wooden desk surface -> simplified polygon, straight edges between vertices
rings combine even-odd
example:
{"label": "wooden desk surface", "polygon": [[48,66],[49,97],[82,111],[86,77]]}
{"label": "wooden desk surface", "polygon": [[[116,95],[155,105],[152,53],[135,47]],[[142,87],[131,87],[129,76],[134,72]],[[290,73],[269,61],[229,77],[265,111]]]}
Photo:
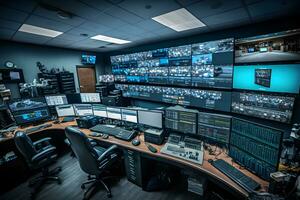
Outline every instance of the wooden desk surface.
{"label": "wooden desk surface", "polygon": [[[143,153],[147,154],[154,157],[158,157],[184,165],[200,171],[208,175],[234,189],[241,194],[246,197],[248,196],[248,192],[241,187],[226,176],[217,169],[211,165],[208,161],[210,159],[216,160],[217,159],[222,159],[230,163],[241,171],[245,174],[253,179],[259,183],[260,183],[261,187],[260,191],[267,191],[269,184],[268,182],[263,180],[257,176],[245,169],[244,169],[239,165],[231,161],[231,159],[225,152],[221,151],[217,155],[210,155],[206,149],[204,152],[203,164],[201,165],[194,163],[168,155],[159,152],[163,145],[150,144],[155,147],[158,151],[157,153],[153,153],[149,151],[144,142],[144,137],[142,133],[139,137],[141,144],[138,146],[133,146],[130,142],[117,139],[113,137],[109,137],[108,139],[104,139],[100,137],[92,137],[88,135],[92,132],[88,129],[81,129],[81,131],[89,137],[93,138],[93,139],[117,145],[124,148],[134,150]],[[68,126],[77,125],[75,121],[65,123],[55,124],[51,121],[45,123],[51,123],[53,126],[34,132],[28,134],[34,134],[34,133],[50,129],[53,130],[57,129],[60,130],[64,130]],[[6,140],[12,139],[12,135],[8,135],[8,137],[0,142],[0,143]],[[16,130],[18,131],[25,130],[20,128]],[[213,145],[212,148],[216,148]]]}

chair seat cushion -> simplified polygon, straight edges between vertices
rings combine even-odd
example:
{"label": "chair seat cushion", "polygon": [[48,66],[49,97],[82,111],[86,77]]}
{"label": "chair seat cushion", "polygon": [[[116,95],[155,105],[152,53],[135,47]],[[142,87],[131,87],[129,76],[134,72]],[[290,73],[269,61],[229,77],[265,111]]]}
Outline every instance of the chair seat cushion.
{"label": "chair seat cushion", "polygon": [[100,146],[94,146],[95,151],[97,152],[98,156],[101,156],[106,150],[107,149]]}

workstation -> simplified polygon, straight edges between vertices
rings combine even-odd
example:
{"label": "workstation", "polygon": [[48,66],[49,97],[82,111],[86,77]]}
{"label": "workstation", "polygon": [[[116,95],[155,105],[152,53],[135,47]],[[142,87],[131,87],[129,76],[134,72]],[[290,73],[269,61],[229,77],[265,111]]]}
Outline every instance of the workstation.
{"label": "workstation", "polygon": [[258,200],[262,199],[279,200],[300,199],[300,103],[299,99],[300,79],[300,27],[297,10],[300,6],[296,1],[270,1],[266,0],[250,1],[237,0],[187,1],[176,0],[156,1],[111,0],[25,1],[12,0],[0,2],[0,64],[0,129],[0,199],[207,199],[218,200],[241,199]]}

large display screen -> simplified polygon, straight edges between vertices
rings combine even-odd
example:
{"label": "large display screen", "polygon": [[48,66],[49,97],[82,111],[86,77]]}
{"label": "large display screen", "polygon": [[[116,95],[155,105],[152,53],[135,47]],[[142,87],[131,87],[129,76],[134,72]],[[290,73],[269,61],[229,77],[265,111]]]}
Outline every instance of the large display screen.
{"label": "large display screen", "polygon": [[267,92],[290,93],[299,93],[300,79],[300,64],[283,64],[279,65],[257,65],[235,66],[234,71],[233,88],[239,89],[250,90],[254,90]]}
{"label": "large display screen", "polygon": [[271,95],[251,93],[246,93],[232,92],[232,112],[249,116],[251,116],[286,123],[290,123],[292,118],[293,109],[295,98],[293,97],[287,97],[283,96]]}
{"label": "large display screen", "polygon": [[234,42],[233,38],[226,39],[181,46],[159,49],[150,51],[116,56],[111,56],[112,71],[115,76],[115,82],[124,83],[136,83],[153,84],[170,85],[189,86],[200,87],[221,88],[232,89],[233,50]]}
{"label": "large display screen", "polygon": [[237,39],[235,43],[235,63],[251,63],[272,62],[295,61],[300,61],[300,29],[294,29],[296,30],[291,30],[274,33],[245,38]]}

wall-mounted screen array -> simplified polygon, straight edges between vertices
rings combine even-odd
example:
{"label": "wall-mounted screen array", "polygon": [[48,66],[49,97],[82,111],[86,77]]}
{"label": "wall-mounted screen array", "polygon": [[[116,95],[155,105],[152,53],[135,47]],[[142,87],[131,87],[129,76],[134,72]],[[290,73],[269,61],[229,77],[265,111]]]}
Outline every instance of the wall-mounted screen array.
{"label": "wall-mounted screen array", "polygon": [[209,113],[199,112],[198,115],[198,134],[207,139],[214,142],[226,144],[229,144],[229,140],[231,124],[231,118],[233,117],[226,115],[222,115]]}
{"label": "wall-mounted screen array", "polygon": [[285,123],[290,123],[292,116],[293,107],[295,99],[294,97],[289,97],[269,95],[261,94],[250,93],[246,93],[232,92],[232,112],[246,115],[256,117],[277,121]]}
{"label": "wall-mounted screen array", "polygon": [[300,42],[299,44],[300,36],[300,29],[294,29],[296,30],[291,30],[274,33],[245,38],[235,40],[235,63],[253,63],[272,62],[295,61],[300,61]]}
{"label": "wall-mounted screen array", "polygon": [[47,119],[50,115],[45,98],[43,97],[41,98],[21,99],[12,101],[8,103],[8,105],[17,124],[20,125],[30,123]]}
{"label": "wall-mounted screen array", "polygon": [[299,94],[300,80],[300,64],[282,64],[278,65],[248,65],[234,66],[234,71],[233,88],[239,89],[250,90],[254,90],[267,92],[290,93],[294,93]]}
{"label": "wall-mounted screen array", "polygon": [[261,177],[268,180],[270,179],[270,173],[277,171],[278,166],[281,143],[283,132],[279,130],[257,124],[247,121],[235,118],[232,118],[232,126],[230,140],[230,148],[229,155],[236,161],[240,163],[248,169],[255,173]]}
{"label": "wall-mounted screen array", "polygon": [[207,42],[155,50],[146,52],[142,52],[124,55],[115,56],[111,56],[112,71],[115,76],[115,82],[127,82],[134,83],[134,82],[150,84],[164,84],[188,86],[203,87],[230,88],[232,87],[233,55],[233,38]]}
{"label": "wall-mounted screen array", "polygon": [[147,100],[156,101],[174,104],[185,105],[192,106],[200,108],[204,108],[229,112],[231,104],[231,92],[219,91],[202,90],[182,88],[167,87],[153,86],[137,85],[115,84],[116,88],[122,91],[123,96],[126,97],[142,99]]}

